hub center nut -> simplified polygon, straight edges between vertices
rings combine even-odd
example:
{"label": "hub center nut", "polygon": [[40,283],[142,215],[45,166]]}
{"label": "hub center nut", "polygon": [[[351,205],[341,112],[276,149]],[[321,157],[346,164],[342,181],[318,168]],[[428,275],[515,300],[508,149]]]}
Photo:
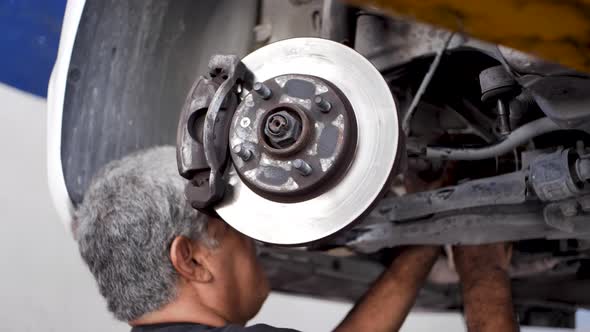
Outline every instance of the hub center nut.
{"label": "hub center nut", "polygon": [[302,131],[302,121],[296,113],[292,114],[290,112],[287,108],[282,107],[277,109],[277,112],[268,116],[265,125],[264,132],[268,144],[275,148],[280,149],[288,148],[296,142],[300,136]]}
{"label": "hub center nut", "polygon": [[267,135],[274,136],[281,136],[285,135],[290,127],[288,121],[283,115],[276,114],[268,118],[266,125],[266,131]]}

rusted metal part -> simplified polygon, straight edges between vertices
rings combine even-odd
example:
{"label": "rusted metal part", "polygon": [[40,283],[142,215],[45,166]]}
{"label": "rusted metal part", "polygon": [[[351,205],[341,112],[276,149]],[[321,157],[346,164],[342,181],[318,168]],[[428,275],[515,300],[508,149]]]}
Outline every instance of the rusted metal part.
{"label": "rusted metal part", "polygon": [[[296,105],[307,111],[306,104],[310,105],[309,115],[317,116],[324,125],[318,141],[327,141],[325,152],[318,143],[319,160],[333,155],[333,146],[342,145],[345,149],[347,144],[337,140],[341,135],[338,100],[348,101],[355,114],[355,123],[358,128],[353,151],[340,155],[354,158],[347,167],[327,178],[320,188],[311,190],[309,195],[294,195],[292,201],[273,193],[265,197],[244,181],[244,177],[238,174],[238,169],[243,167],[243,159],[232,156],[233,162],[227,176],[231,190],[215,208],[218,214],[235,229],[257,240],[278,245],[299,245],[314,242],[332,235],[342,230],[366,215],[389,188],[389,181],[398,168],[403,146],[402,138],[400,134],[397,107],[389,87],[381,74],[365,59],[351,48],[336,42],[317,38],[293,38],[261,47],[241,60],[252,73],[247,82],[261,82],[271,86],[269,80],[290,75],[316,77],[334,85],[346,98],[329,98],[328,92],[318,94],[332,104],[330,110],[322,109],[315,102],[317,94],[309,94],[300,98],[289,93],[287,97],[300,99]],[[243,117],[237,108],[230,132],[230,148],[242,143],[254,153],[247,163],[255,163],[261,159],[254,151],[259,141],[260,125],[264,111],[255,117]],[[295,155],[286,158],[275,156],[266,160],[279,161],[294,178],[312,182],[322,168],[321,161],[315,164]],[[248,96],[249,86],[244,86],[242,105],[251,105],[255,103],[253,95]],[[273,91],[273,96],[263,102],[273,102],[280,94]],[[331,170],[343,163],[335,162],[331,168],[329,158],[326,165]],[[312,168],[310,173],[303,162],[294,163],[298,159],[304,161]],[[332,128],[333,133],[326,132],[328,122]],[[271,109],[277,106],[276,99],[270,107],[263,110]],[[243,142],[242,134],[249,139],[249,144]],[[342,140],[352,138],[351,135],[342,135]],[[315,150],[314,144],[310,146],[313,157]],[[288,166],[301,166],[293,171]],[[284,165],[286,160],[295,164]],[[318,112],[312,111],[313,107],[318,107]],[[326,157],[321,157],[320,152],[326,153]],[[310,150],[305,148],[299,152]]]}
{"label": "rusted metal part", "polygon": [[228,139],[227,135],[232,116],[238,102],[238,97],[236,91],[236,84],[242,80],[247,70],[236,55],[214,55],[209,62],[209,78],[199,77],[193,86],[185,102],[179,121],[177,139],[177,156],[180,174],[191,181],[186,185],[186,196],[193,207],[212,214],[211,206],[223,198],[226,185],[223,175],[227,165],[228,157],[227,151]]}
{"label": "rusted metal part", "polygon": [[[340,178],[339,173],[347,168],[351,161],[356,144],[356,120],[351,105],[343,94],[329,82],[315,76],[290,74],[275,77],[260,83],[270,91],[264,94],[254,93],[246,95],[236,111],[230,133],[230,143],[235,167],[242,180],[257,193],[272,200],[296,201],[321,194],[323,189],[334,183]],[[251,158],[245,160],[233,151],[237,145],[251,152]]]}
{"label": "rusted metal part", "polygon": [[389,220],[400,222],[428,216],[434,214],[464,209],[494,205],[506,205],[510,204],[517,205],[525,202],[527,186],[525,172],[516,172],[493,177],[470,181],[459,185],[446,187],[438,189],[413,193],[399,197],[389,197],[382,200],[377,206],[373,214],[377,214]]}
{"label": "rusted metal part", "polygon": [[543,213],[547,224],[548,225],[563,232],[573,234],[577,234],[583,231],[584,223],[588,221],[590,217],[590,212],[588,209],[588,203],[590,200],[590,195],[587,195],[567,200],[560,202],[548,204],[544,209]]}
{"label": "rusted metal part", "polygon": [[507,46],[583,71],[590,72],[590,4],[588,0],[577,1],[571,0],[564,1],[504,0],[491,1],[435,0],[416,1],[412,0],[351,0],[350,2],[363,6],[373,6],[394,14],[401,15],[440,26],[490,42]]}
{"label": "rusted metal part", "polygon": [[554,152],[540,154],[523,170],[494,177],[470,181],[454,186],[408,194],[398,197],[388,197],[380,201],[364,223],[351,231],[341,243],[361,252],[374,252],[382,248],[415,244],[477,244],[540,238],[553,239],[590,238],[590,226],[587,222],[590,210],[589,182],[575,166],[586,159],[571,150],[560,149]]}
{"label": "rusted metal part", "polygon": [[404,223],[395,223],[377,215],[372,215],[361,225],[339,238],[337,242],[360,252],[367,253],[375,252],[381,249],[394,247],[402,245],[427,244],[435,244],[442,245],[451,243],[473,245],[506,241],[513,241],[531,239],[590,239],[590,226],[588,222],[588,213],[579,212],[575,217],[565,217],[555,214],[549,223],[544,213],[542,204],[528,203],[527,204],[484,207],[462,210],[451,213],[443,213],[415,221]]}
{"label": "rusted metal part", "polygon": [[298,151],[305,146],[310,135],[311,129],[311,123],[305,112],[297,105],[286,104],[281,103],[274,108],[266,111],[260,124],[259,133],[259,143],[263,145],[269,152],[274,155],[287,156]]}
{"label": "rusted metal part", "polygon": [[204,149],[202,142],[202,138],[196,142],[195,137],[202,136],[202,127],[207,110],[215,92],[219,85],[212,80],[204,77],[199,77],[193,85],[189,93],[180,116],[177,133],[177,162],[180,175],[186,178],[190,178],[194,173],[209,167],[205,158]]}

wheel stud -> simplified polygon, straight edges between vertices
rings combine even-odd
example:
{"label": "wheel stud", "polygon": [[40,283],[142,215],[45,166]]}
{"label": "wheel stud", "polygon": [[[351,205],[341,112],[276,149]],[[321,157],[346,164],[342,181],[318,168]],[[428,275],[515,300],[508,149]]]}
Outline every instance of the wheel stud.
{"label": "wheel stud", "polygon": [[322,97],[320,96],[316,96],[314,99],[314,103],[320,108],[321,112],[326,113],[330,111],[332,106],[331,103],[326,100]]}
{"label": "wheel stud", "polygon": [[238,157],[244,161],[246,161],[250,160],[252,156],[252,152],[246,148],[241,145],[237,145],[233,147],[233,151]]}
{"label": "wheel stud", "polygon": [[272,91],[264,84],[260,82],[258,82],[254,84],[253,89],[260,97],[266,100],[268,100],[272,95]]}
{"label": "wheel stud", "polygon": [[295,169],[299,171],[301,175],[306,176],[307,176],[312,173],[312,169],[310,165],[304,161],[300,159],[295,159],[292,164]]}

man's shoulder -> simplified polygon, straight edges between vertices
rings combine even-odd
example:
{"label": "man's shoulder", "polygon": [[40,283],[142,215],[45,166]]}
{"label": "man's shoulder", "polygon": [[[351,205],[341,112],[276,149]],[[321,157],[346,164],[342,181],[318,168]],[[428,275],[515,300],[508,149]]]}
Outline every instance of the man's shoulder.
{"label": "man's shoulder", "polygon": [[258,324],[247,327],[244,327],[235,325],[231,325],[224,327],[228,329],[224,330],[218,330],[221,332],[221,331],[226,332],[242,332],[240,331],[249,332],[299,332],[297,331],[292,329],[280,328],[273,327],[265,324]]}
{"label": "man's shoulder", "polygon": [[211,327],[199,324],[183,323],[175,323],[171,324],[163,324],[140,326],[134,327],[131,332],[243,332],[297,332],[296,330],[273,327],[265,324],[258,324],[246,327],[235,325],[229,325],[222,327]]}

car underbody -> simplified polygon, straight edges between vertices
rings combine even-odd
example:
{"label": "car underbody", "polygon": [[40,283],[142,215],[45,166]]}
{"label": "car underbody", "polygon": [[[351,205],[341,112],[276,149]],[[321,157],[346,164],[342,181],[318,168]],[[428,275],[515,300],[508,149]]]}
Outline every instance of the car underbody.
{"label": "car underbody", "polygon": [[372,9],[361,9],[330,0],[286,1],[173,1],[147,0],[130,1],[96,0],[85,2],[67,69],[60,130],[48,133],[60,136],[59,153],[65,186],[73,207],[80,202],[91,177],[106,163],[142,148],[175,143],[178,120],[187,93],[196,77],[207,72],[208,60],[215,54],[235,54],[240,57],[271,43],[293,37],[322,37],[349,46],[372,63],[387,84],[400,117],[399,129],[404,142],[383,195],[362,216],[331,236],[299,246],[260,245],[260,254],[275,290],[323,298],[357,300],[395,255],[397,247],[408,245],[440,245],[447,249],[436,263],[416,304],[428,310],[460,310],[462,305],[458,277],[452,264],[450,245],[513,242],[511,273],[515,307],[522,324],[573,327],[576,309],[590,306],[590,131],[590,76],[509,48],[413,21],[389,16]]}

